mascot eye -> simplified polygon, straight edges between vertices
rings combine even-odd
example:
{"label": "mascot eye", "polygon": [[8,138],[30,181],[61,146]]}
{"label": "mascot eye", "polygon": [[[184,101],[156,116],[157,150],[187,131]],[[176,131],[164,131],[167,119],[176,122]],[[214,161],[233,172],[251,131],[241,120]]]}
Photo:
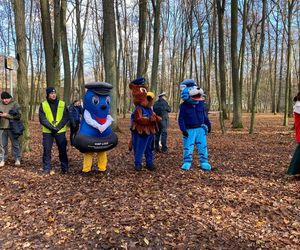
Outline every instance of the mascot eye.
{"label": "mascot eye", "polygon": [[180,89],[181,91],[187,87],[187,85],[180,85]]}
{"label": "mascot eye", "polygon": [[142,92],[147,93],[147,92],[146,88],[140,88],[140,92]]}
{"label": "mascot eye", "polygon": [[109,104],[110,104],[110,96],[107,96],[106,99],[106,103]]}
{"label": "mascot eye", "polygon": [[92,98],[92,102],[95,106],[96,105],[99,103],[99,97],[97,96],[93,96]]}

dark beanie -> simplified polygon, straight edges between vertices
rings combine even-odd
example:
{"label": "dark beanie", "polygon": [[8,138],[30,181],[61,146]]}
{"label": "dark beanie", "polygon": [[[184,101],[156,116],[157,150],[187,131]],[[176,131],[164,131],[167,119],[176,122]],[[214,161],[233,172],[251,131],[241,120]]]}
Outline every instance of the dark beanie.
{"label": "dark beanie", "polygon": [[47,97],[50,93],[55,92],[56,94],[56,91],[54,87],[47,87],[46,90],[46,95]]}
{"label": "dark beanie", "polygon": [[3,91],[1,94],[1,99],[9,99],[13,97],[7,92]]}

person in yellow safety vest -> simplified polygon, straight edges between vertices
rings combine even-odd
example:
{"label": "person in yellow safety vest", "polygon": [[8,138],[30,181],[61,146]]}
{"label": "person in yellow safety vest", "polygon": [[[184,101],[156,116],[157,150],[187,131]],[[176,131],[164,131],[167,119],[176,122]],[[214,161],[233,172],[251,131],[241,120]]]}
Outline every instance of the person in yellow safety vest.
{"label": "person in yellow safety vest", "polygon": [[54,139],[58,148],[61,165],[62,174],[66,174],[69,170],[69,166],[67,152],[66,126],[66,125],[69,120],[69,115],[64,101],[58,100],[55,88],[53,87],[46,87],[46,100],[41,103],[39,109],[39,120],[42,126],[43,138],[43,164],[42,175],[49,174],[51,169],[51,152]]}

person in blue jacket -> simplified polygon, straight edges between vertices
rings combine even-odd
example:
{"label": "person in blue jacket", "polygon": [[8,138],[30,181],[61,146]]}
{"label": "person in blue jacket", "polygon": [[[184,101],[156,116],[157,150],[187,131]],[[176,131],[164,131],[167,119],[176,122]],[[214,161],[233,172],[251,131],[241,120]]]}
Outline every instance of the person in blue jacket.
{"label": "person in blue jacket", "polygon": [[73,147],[73,145],[74,138],[79,128],[79,127],[83,112],[83,109],[79,100],[74,100],[72,104],[69,107],[70,128],[70,142]]}
{"label": "person in blue jacket", "polygon": [[185,170],[189,170],[191,166],[192,162],[192,157],[195,144],[198,150],[200,165],[199,163],[199,167],[204,170],[211,170],[211,166],[208,162],[208,153],[206,137],[211,130],[211,124],[209,120],[205,104],[203,97],[204,93],[202,89],[196,85],[195,81],[191,79],[187,79],[180,83],[181,93],[181,97],[183,101],[180,105],[180,111],[178,120],[179,126],[183,136],[184,156],[183,163],[181,169]]}

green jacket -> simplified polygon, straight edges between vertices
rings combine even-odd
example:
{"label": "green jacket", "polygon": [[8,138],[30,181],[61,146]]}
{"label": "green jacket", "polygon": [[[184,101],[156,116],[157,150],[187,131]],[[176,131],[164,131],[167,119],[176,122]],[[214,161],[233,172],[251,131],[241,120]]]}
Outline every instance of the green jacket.
{"label": "green jacket", "polygon": [[[21,115],[21,109],[19,105],[16,101],[12,100],[11,101],[11,102],[6,105],[2,102],[0,102],[0,111],[4,112],[2,113],[6,113],[9,115],[6,117],[0,117],[0,129],[6,129],[10,128],[9,121],[10,119],[14,119],[16,120],[20,119]],[[12,116],[8,114],[11,109],[18,109],[19,113],[20,114],[16,116]]]}

